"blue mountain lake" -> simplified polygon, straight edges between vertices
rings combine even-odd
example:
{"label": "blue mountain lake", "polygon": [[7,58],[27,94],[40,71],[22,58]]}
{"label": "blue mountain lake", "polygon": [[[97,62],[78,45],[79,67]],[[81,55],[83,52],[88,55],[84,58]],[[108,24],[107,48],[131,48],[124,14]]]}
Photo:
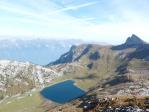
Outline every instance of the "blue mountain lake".
{"label": "blue mountain lake", "polygon": [[63,104],[65,103],[73,100],[84,95],[85,95],[85,91],[81,90],[81,89],[74,85],[75,82],[71,80],[66,80],[68,81],[61,82],[56,84],[43,89],[41,92],[41,95],[45,98],[53,101],[57,103]]}

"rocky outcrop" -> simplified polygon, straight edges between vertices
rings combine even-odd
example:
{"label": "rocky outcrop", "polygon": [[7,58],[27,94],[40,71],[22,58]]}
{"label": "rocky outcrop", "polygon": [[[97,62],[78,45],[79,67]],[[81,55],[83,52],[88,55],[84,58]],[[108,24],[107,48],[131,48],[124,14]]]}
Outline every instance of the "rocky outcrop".
{"label": "rocky outcrop", "polygon": [[68,52],[62,55],[61,56],[58,60],[55,61],[50,63],[49,65],[48,63],[48,66],[53,65],[62,64],[66,63],[70,63],[74,61],[77,61],[82,57],[87,54],[92,46],[93,45],[88,44],[88,45],[73,46],[72,46]]}
{"label": "rocky outcrop", "polygon": [[132,35],[132,36],[127,38],[126,42],[123,44],[117,46],[113,46],[112,49],[115,50],[121,50],[129,48],[138,48],[143,46],[147,43],[141,39],[137,36],[133,34]]}

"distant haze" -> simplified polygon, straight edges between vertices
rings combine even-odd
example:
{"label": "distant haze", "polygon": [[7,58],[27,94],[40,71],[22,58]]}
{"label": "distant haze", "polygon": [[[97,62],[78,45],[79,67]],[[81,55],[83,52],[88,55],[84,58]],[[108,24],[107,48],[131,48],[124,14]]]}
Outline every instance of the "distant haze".
{"label": "distant haze", "polygon": [[69,50],[72,45],[80,44],[83,41],[77,40],[50,40],[42,39],[24,40],[19,40],[21,39],[13,40],[9,40],[5,39],[7,40],[0,40],[0,60],[9,60],[24,61],[28,61],[34,63],[34,64],[45,65],[52,61],[54,61],[60,57],[60,55],[61,55]]}

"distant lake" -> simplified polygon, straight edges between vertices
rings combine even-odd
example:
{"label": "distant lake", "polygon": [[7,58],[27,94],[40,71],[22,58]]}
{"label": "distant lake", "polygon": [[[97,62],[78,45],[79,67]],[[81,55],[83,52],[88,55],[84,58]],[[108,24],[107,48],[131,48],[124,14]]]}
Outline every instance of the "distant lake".
{"label": "distant lake", "polygon": [[57,103],[61,103],[62,104],[73,100],[84,95],[85,95],[85,91],[81,90],[81,89],[74,85],[75,82],[71,80],[66,80],[68,81],[61,82],[54,85],[50,86],[46,88],[41,91],[41,95],[45,98],[53,101]]}

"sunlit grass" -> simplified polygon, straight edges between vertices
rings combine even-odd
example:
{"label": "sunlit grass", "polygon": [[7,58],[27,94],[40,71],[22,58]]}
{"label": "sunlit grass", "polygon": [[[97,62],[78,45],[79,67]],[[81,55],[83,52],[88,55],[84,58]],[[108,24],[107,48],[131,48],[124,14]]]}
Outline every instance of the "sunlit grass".
{"label": "sunlit grass", "polygon": [[6,101],[2,102],[0,105],[0,112],[43,112],[41,108],[40,107],[43,102],[43,100],[40,95],[39,92],[36,92],[31,95],[33,96],[25,95],[27,96],[22,96],[22,97],[21,99],[13,98],[6,99]]}

